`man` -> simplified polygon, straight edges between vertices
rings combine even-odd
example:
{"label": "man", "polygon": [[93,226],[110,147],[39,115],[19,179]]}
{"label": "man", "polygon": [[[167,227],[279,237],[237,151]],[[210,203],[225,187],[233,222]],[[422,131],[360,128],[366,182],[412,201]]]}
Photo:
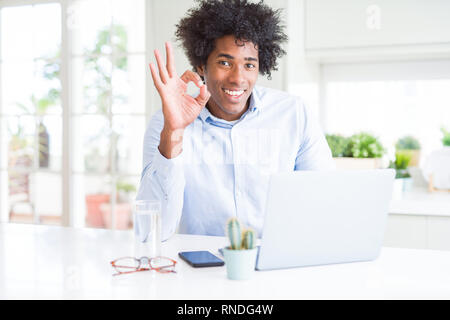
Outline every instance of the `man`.
{"label": "man", "polygon": [[[175,66],[171,43],[166,43],[166,64],[158,50],[154,51],[157,65],[150,64],[151,75],[162,102],[162,110],[155,114],[148,125],[144,140],[144,165],[137,199],[160,199],[162,203],[162,239],[168,239],[178,228],[181,233],[213,235],[224,235],[225,220],[236,215],[243,224],[254,229],[261,235],[264,217],[266,196],[270,175],[277,172],[299,170],[320,170],[335,169],[331,153],[317,121],[299,98],[280,91],[255,86],[259,75],[270,75],[272,70],[276,70],[277,59],[285,53],[280,45],[288,39],[280,26],[279,12],[273,10],[262,2],[256,4],[243,0],[200,0],[197,8],[189,10],[188,15],[177,26],[177,37],[182,43],[194,71],[186,71],[179,78]],[[188,82],[193,82],[199,89],[199,96],[193,97],[186,93]]]}

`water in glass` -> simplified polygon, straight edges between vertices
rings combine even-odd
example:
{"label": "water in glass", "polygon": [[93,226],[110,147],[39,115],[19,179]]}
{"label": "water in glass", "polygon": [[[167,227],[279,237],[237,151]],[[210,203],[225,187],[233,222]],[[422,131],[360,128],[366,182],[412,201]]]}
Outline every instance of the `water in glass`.
{"label": "water in glass", "polygon": [[135,257],[141,257],[145,256],[150,257],[156,257],[161,255],[161,206],[159,201],[141,200],[136,202],[134,218],[135,242]]}

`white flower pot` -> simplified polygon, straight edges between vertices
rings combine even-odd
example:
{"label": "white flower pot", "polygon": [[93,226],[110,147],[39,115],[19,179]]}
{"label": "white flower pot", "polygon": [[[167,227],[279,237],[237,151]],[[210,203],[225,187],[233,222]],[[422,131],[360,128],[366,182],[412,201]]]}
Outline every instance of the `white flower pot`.
{"label": "white flower pot", "polygon": [[377,169],[382,167],[382,159],[380,158],[362,158],[340,157],[336,157],[334,158],[333,158],[336,164],[336,168],[339,169],[343,170],[354,169]]}
{"label": "white flower pot", "polygon": [[404,185],[404,179],[395,179],[394,182],[393,188],[393,192],[392,199],[394,200],[398,200],[402,199],[403,195]]}
{"label": "white flower pot", "polygon": [[228,248],[224,248],[223,251],[224,258],[227,271],[227,275],[228,279],[235,280],[246,280],[251,278],[255,271],[256,260],[257,254],[257,248],[246,250],[232,250]]}
{"label": "white flower pot", "polygon": [[412,189],[413,183],[413,178],[409,177],[411,178],[405,178],[401,179],[403,180],[403,192],[408,192]]}

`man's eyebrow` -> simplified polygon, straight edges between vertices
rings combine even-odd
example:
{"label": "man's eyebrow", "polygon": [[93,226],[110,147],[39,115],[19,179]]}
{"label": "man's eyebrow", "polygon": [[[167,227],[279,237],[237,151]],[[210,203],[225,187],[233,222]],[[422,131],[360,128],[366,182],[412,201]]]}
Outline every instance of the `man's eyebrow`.
{"label": "man's eyebrow", "polygon": [[[228,54],[224,53],[219,53],[217,57],[222,57],[232,60],[234,59],[234,57]],[[253,57],[245,57],[247,58],[243,58],[247,61],[258,61],[258,59]]]}

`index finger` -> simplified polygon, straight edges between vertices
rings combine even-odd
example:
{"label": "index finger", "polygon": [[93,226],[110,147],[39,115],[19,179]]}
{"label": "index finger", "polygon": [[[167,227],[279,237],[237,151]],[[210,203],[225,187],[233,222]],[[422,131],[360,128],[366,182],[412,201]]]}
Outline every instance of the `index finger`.
{"label": "index finger", "polygon": [[169,77],[172,77],[176,75],[176,70],[175,66],[173,50],[172,46],[170,42],[166,42],[165,44],[166,48],[166,67],[168,71]]}

